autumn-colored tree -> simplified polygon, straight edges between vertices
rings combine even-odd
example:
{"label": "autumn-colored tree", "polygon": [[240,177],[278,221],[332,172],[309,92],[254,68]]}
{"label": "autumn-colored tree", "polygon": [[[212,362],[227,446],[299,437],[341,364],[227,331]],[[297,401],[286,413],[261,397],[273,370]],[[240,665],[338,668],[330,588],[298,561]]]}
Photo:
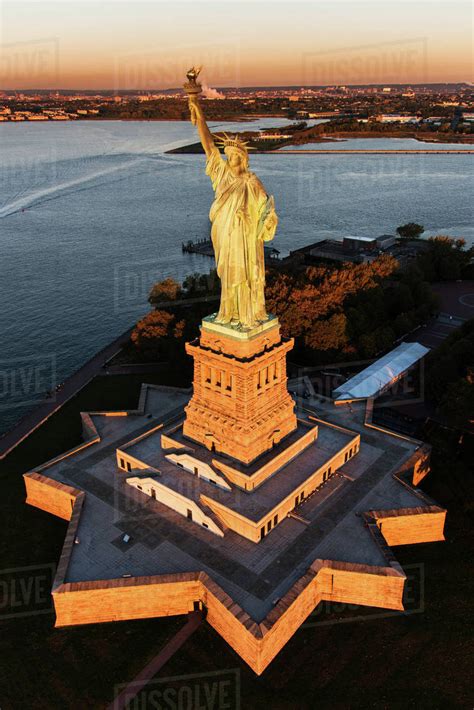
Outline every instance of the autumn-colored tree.
{"label": "autumn-colored tree", "polygon": [[283,330],[288,336],[301,337],[308,346],[317,349],[329,349],[333,346],[327,347],[327,342],[338,343],[340,348],[346,339],[346,322],[342,328],[342,318],[333,320],[325,327],[325,347],[318,347],[316,322],[321,331],[323,321],[337,314],[342,315],[345,301],[351,295],[374,288],[398,269],[398,262],[391,256],[383,255],[369,264],[357,264],[347,263],[338,269],[328,266],[309,266],[302,272],[294,274],[278,272],[270,276],[266,290],[267,307],[270,312],[276,314],[280,320]]}
{"label": "autumn-colored tree", "polygon": [[172,337],[176,327],[174,315],[162,310],[154,310],[149,313],[138,321],[132,333],[131,338],[132,343],[139,349],[160,349],[160,341],[166,338]]}
{"label": "autumn-colored tree", "polygon": [[174,301],[181,296],[181,287],[173,278],[169,277],[155,284],[151,290],[148,299],[149,303],[155,306],[159,305],[164,302]]}
{"label": "autumn-colored tree", "polygon": [[318,320],[314,322],[312,330],[305,335],[305,344],[312,349],[325,351],[328,350],[341,350],[346,344],[348,340],[346,332],[347,319],[344,313],[336,313],[326,320]]}

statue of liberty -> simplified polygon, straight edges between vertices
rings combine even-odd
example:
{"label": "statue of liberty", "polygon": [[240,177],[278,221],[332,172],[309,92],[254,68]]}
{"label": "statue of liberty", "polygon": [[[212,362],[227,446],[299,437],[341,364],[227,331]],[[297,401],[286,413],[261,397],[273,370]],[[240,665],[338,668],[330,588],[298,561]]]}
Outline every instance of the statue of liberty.
{"label": "statue of liberty", "polygon": [[273,198],[267,195],[261,182],[248,168],[248,153],[247,144],[236,137],[224,136],[220,143],[228,160],[223,158],[206,123],[199,99],[201,86],[195,82],[199,71],[193,68],[187,74],[188,82],[184,87],[188,95],[192,123],[197,126],[200,139],[207,157],[206,173],[210,178],[216,195],[209,214],[212,225],[211,237],[216,259],[217,273],[221,282],[221,294],[220,307],[214,322],[230,325],[241,330],[248,330],[268,320],[265,308],[264,288],[265,283],[264,242],[273,239],[278,223]]}

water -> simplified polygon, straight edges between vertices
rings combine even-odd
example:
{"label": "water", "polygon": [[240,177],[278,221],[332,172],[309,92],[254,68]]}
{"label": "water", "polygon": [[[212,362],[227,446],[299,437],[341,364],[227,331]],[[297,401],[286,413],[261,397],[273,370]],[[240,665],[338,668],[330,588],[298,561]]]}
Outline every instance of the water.
{"label": "water", "polygon": [[[209,236],[208,210],[213,196],[201,155],[165,155],[164,150],[197,140],[194,127],[183,122],[70,122],[64,123],[0,125],[1,166],[0,177],[0,266],[2,307],[0,311],[0,431],[6,429],[34,403],[55,380],[59,382],[130,325],[147,310],[146,296],[152,283],[171,274],[180,279],[192,271],[207,271],[213,263],[206,257],[182,254],[181,242]],[[275,245],[282,253],[322,238],[348,235],[373,236],[394,231],[398,225],[412,220],[424,224],[428,235],[440,233],[466,237],[472,243],[470,155],[388,155],[328,156],[259,154],[251,157],[252,166],[274,197],[280,219]],[[263,119],[246,126],[267,127],[286,125],[283,119]],[[213,124],[211,129],[237,130],[242,124]]]}
{"label": "water", "polygon": [[287,150],[303,150],[307,149],[328,150],[414,150],[473,150],[473,144],[457,143],[437,143],[421,141],[409,138],[355,138],[349,139],[335,138],[330,140],[312,143],[307,143],[303,145],[291,145],[281,148],[282,151]]}

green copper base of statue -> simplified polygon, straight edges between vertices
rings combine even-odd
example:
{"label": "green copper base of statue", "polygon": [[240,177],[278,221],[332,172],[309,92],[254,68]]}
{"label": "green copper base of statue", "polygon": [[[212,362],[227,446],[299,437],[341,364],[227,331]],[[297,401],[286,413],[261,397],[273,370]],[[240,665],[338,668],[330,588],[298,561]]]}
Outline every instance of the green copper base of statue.
{"label": "green copper base of statue", "polygon": [[246,144],[236,137],[224,136],[220,143],[227,158],[223,158],[206,123],[199,99],[200,85],[196,83],[198,71],[192,69],[187,73],[188,82],[183,88],[187,91],[192,123],[197,126],[200,139],[207,157],[206,173],[210,178],[216,196],[210,210],[211,236],[216,260],[217,272],[221,282],[221,296],[220,307],[215,319],[215,323],[228,324],[239,329],[250,329],[268,320],[265,305],[264,291],[265,283],[264,242],[273,239],[278,223],[273,198],[267,195],[261,182],[248,168],[248,150]]}
{"label": "green copper base of statue", "polygon": [[258,323],[251,327],[245,327],[240,324],[227,323],[227,324],[217,321],[217,312],[203,318],[201,327],[208,331],[221,334],[228,338],[233,338],[239,340],[249,340],[278,325],[278,320],[276,316],[269,313],[266,320]]}

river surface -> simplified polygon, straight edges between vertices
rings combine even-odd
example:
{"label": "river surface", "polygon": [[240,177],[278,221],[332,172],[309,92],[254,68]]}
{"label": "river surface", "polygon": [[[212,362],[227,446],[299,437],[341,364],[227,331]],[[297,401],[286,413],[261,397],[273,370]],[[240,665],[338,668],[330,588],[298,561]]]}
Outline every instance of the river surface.
{"label": "river surface", "polygon": [[[85,122],[0,124],[0,335],[0,431],[5,430],[51,387],[79,367],[84,361],[130,326],[147,308],[147,294],[153,282],[170,275],[180,279],[192,271],[208,271],[212,263],[209,258],[181,253],[181,242],[209,235],[208,211],[213,197],[202,155],[167,155],[165,150],[196,141],[195,128],[186,122]],[[296,155],[252,155],[251,166],[274,197],[280,221],[274,245],[283,253],[323,238],[341,238],[345,235],[374,236],[392,232],[401,224],[414,220],[424,225],[427,235],[447,234],[473,240],[471,155]],[[264,119],[245,125],[262,128],[286,125],[282,119]],[[323,147],[366,147],[367,140],[327,143]],[[399,139],[371,140],[375,147],[401,146]],[[238,130],[243,124],[213,123],[211,129]]]}
{"label": "river surface", "polygon": [[334,139],[298,145],[291,145],[281,148],[282,151],[289,150],[300,150],[311,149],[322,150],[391,150],[395,151],[400,150],[432,150],[436,151],[443,150],[463,150],[474,151],[474,145],[465,143],[444,143],[420,141],[415,139],[407,138],[334,138]]}

